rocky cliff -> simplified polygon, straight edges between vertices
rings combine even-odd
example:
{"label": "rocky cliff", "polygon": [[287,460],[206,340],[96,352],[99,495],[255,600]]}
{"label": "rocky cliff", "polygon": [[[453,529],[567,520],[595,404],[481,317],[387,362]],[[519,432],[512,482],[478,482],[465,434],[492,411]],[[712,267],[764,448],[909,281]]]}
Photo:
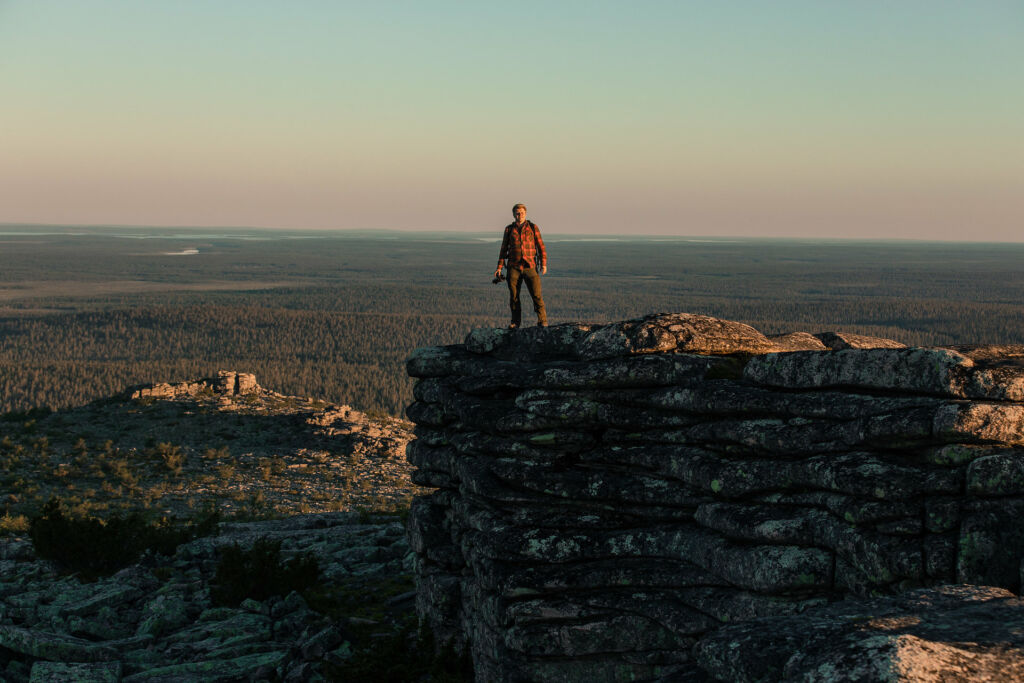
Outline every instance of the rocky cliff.
{"label": "rocky cliff", "polygon": [[[807,625],[813,610],[845,598],[857,600],[954,583],[994,586],[985,594],[937,588],[887,608],[888,625],[905,623],[933,599],[953,609],[997,600],[1023,625],[1020,603],[1007,591],[1019,591],[1024,534],[1024,347],[906,348],[896,342],[838,333],[796,333],[770,339],[747,325],[690,314],[666,314],[606,325],[569,325],[517,330],[475,329],[462,345],[417,349],[408,360],[408,373],[418,379],[408,415],[417,424],[408,452],[415,482],[437,490],[413,503],[408,534],[417,558],[418,611],[439,635],[463,643],[471,650],[479,680],[766,680],[801,677],[822,662],[779,651],[770,662],[742,664],[750,633],[729,634],[734,622],[794,618]],[[1010,672],[1024,661],[1020,628],[1001,631],[993,671]],[[833,617],[849,625],[854,606]],[[842,680],[842,661],[828,663]],[[911,637],[890,627],[885,637]],[[890,660],[907,653],[890,647]]]}

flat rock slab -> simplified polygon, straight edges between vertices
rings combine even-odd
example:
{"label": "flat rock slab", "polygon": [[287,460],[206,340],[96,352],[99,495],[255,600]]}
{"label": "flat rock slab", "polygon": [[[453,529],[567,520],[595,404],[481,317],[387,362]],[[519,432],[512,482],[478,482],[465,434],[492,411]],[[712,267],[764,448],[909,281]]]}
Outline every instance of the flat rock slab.
{"label": "flat rock slab", "polygon": [[71,663],[38,661],[32,667],[30,677],[30,683],[118,683],[122,677],[122,666],[120,662],[82,663]]}
{"label": "flat rock slab", "polygon": [[[667,352],[721,355],[738,353],[753,354],[778,350],[777,346],[760,332],[746,324],[690,313],[663,313],[604,325],[573,323],[557,325],[546,328],[526,328],[515,330],[484,328],[473,330],[466,338],[464,348],[473,353],[509,360],[527,361],[565,359],[574,360],[592,360]],[[418,349],[414,354],[418,366],[427,360],[427,353]]]}
{"label": "flat rock slab", "polygon": [[97,613],[104,606],[113,607],[136,599],[142,595],[142,591],[132,585],[115,585],[106,590],[92,594],[61,606],[60,610],[62,615],[69,616],[80,616]]}
{"label": "flat rock slab", "polygon": [[271,680],[276,667],[286,658],[287,653],[271,651],[246,655],[232,659],[222,659],[206,661],[191,662],[153,669],[123,678],[124,683],[179,683],[183,681],[203,681],[208,683],[247,680]]}
{"label": "flat rock slab", "polygon": [[95,662],[112,661],[119,659],[117,651],[112,648],[96,644],[90,641],[66,635],[27,629],[9,625],[0,625],[0,646],[22,654],[50,661],[75,662]]}
{"label": "flat rock slab", "polygon": [[624,321],[601,327],[593,331],[576,345],[580,359],[591,360],[620,356],[652,353],[681,352],[717,355],[740,353],[756,354],[774,350],[773,343],[757,330],[743,323],[728,321],[697,314],[677,313],[652,315],[639,319]]}
{"label": "flat rock slab", "polygon": [[1001,366],[1013,366],[1020,367],[1024,366],[1024,345],[950,345],[945,347],[956,351],[970,358],[983,368],[994,365]]}
{"label": "flat rock slab", "polygon": [[854,349],[897,348],[907,348],[904,344],[890,339],[838,332],[825,332],[815,335],[825,346],[833,350]]}
{"label": "flat rock slab", "polygon": [[775,351],[780,352],[810,350],[825,350],[829,348],[822,341],[812,334],[805,332],[796,332],[786,334],[769,336],[769,340],[773,343]]}
{"label": "flat rock slab", "polygon": [[969,358],[952,350],[915,348],[905,349],[880,348],[851,349],[835,351],[801,351],[789,353],[773,353],[753,358],[744,368],[744,378],[758,384],[787,388],[857,387],[960,397],[964,396],[968,375],[974,364]]}
{"label": "flat rock slab", "polygon": [[723,627],[700,640],[694,648],[698,664],[716,681],[780,681],[805,680],[854,681],[1024,681],[1024,602],[1011,592],[999,588],[959,585],[912,591],[899,596],[865,601],[845,601],[807,611],[800,615],[762,618]]}
{"label": "flat rock slab", "polygon": [[573,359],[577,357],[576,346],[593,330],[601,326],[579,323],[567,323],[545,327],[528,327],[512,330],[497,328],[480,328],[472,330],[465,340],[465,348],[475,354],[486,354],[507,360],[526,361],[540,359]]}
{"label": "flat rock slab", "polygon": [[[559,361],[588,361],[631,358],[652,354],[698,354],[706,356],[755,356],[745,374],[747,381],[785,388],[860,387],[868,389],[897,390],[966,398],[1024,401],[1024,345],[951,346],[940,348],[909,348],[895,340],[843,332],[796,332],[768,337],[746,324],[692,313],[663,313],[607,324],[567,323],[544,328],[502,329],[481,327],[470,332],[461,346],[419,348],[406,360],[410,376],[419,377],[494,375],[495,368],[480,362],[500,360],[526,364]],[[526,386],[551,386],[550,381],[539,381],[521,366],[510,373]]]}

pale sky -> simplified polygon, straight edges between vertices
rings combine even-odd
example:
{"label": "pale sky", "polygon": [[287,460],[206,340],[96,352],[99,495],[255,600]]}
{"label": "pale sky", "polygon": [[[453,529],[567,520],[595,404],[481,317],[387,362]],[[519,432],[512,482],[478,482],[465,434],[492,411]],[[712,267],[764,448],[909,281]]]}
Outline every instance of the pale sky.
{"label": "pale sky", "polygon": [[347,229],[500,230],[520,201],[546,233],[795,236],[1023,241],[1024,223],[1024,3],[1019,0],[791,0],[459,2],[293,0],[0,0],[0,222]]}

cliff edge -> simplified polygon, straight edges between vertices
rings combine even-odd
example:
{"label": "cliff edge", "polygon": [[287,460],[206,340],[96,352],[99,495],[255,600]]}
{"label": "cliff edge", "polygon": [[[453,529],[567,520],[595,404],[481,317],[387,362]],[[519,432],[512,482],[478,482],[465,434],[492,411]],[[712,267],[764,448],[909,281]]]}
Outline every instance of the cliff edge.
{"label": "cliff edge", "polygon": [[[832,669],[836,680],[917,680],[913,663],[922,650],[952,648],[943,668],[949,681],[1024,671],[1024,617],[1019,599],[1024,535],[1024,346],[908,348],[895,341],[839,333],[797,333],[770,338],[740,323],[680,312],[603,325],[572,324],[521,330],[475,329],[462,345],[416,349],[407,361],[417,400],[406,411],[417,427],[408,451],[414,482],[437,490],[413,503],[408,533],[417,558],[418,611],[437,634],[470,648],[479,680],[784,680]],[[1004,629],[974,631],[990,641],[973,652],[941,627],[906,630],[928,605],[938,604],[961,625],[998,604]],[[836,657],[800,655],[800,623],[813,632],[829,619],[840,627],[871,619],[872,610],[886,616],[882,627],[861,629]],[[760,634],[788,634],[789,641],[753,643],[750,631],[733,631],[756,619]],[[842,665],[864,655],[879,666],[866,672]],[[872,597],[890,602],[870,608]]]}

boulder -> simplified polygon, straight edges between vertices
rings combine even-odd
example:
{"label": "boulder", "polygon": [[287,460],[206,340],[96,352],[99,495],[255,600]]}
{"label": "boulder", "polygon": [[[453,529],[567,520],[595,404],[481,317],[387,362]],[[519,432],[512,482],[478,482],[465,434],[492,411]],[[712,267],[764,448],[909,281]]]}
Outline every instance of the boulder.
{"label": "boulder", "polygon": [[894,340],[840,332],[823,332],[815,335],[826,347],[833,350],[854,349],[866,349],[887,348],[891,349],[906,348],[906,345]]}
{"label": "boulder", "polygon": [[817,336],[804,332],[797,332],[770,336],[768,338],[773,344],[773,351],[778,352],[820,350],[824,350],[828,348]]}
{"label": "boulder", "polygon": [[589,360],[640,354],[678,352],[718,355],[741,353],[762,353],[773,350],[772,342],[755,329],[745,324],[722,320],[703,315],[679,313],[651,315],[644,318],[605,325],[593,330],[576,344],[578,356],[582,359]]}

